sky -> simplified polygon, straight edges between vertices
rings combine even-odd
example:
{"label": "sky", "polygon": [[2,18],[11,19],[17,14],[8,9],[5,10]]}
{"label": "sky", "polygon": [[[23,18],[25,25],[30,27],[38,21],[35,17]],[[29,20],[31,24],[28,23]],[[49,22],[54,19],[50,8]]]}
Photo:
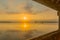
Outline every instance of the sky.
{"label": "sky", "polygon": [[[11,21],[12,19],[13,21],[20,21],[23,17],[27,17],[27,19],[30,19],[30,20],[44,20],[45,21],[45,20],[55,20],[58,21],[57,11],[31,0],[0,0],[0,21],[5,21],[6,20],[6,21]],[[10,29],[11,28],[11,29],[14,29],[15,28],[15,29],[20,29],[20,24],[16,24],[16,25],[15,24],[0,24],[2,30],[2,28],[4,29],[6,28],[6,29]],[[42,31],[45,31],[46,30],[46,32],[52,29],[52,25],[50,25],[51,27],[49,28],[49,25],[43,25],[40,27],[40,24],[38,25]],[[55,30],[57,29],[57,25],[53,25],[53,28]],[[43,30],[43,27],[45,27],[44,30]],[[18,25],[19,27],[17,28]],[[35,26],[37,26],[36,24]],[[2,27],[5,27],[5,28]],[[42,27],[42,26],[44,26]],[[33,25],[33,24],[32,24]],[[6,27],[5,27],[6,26]],[[8,26],[9,26],[9,27]],[[45,27],[46,26],[46,27]],[[56,27],[55,26],[56,26]],[[34,28],[34,27],[33,27]],[[49,29],[48,29],[49,28]],[[51,29],[50,28],[51,28]],[[48,29],[48,30],[47,29]]]}
{"label": "sky", "polygon": [[[12,19],[13,20],[17,20],[18,19],[18,21],[20,16],[22,16],[19,14],[24,13],[32,14],[31,15],[31,19],[36,20],[47,20],[51,19],[55,20],[53,19],[57,20],[58,19],[57,12],[57,11],[43,5],[38,3],[31,0],[0,0],[0,20],[8,20]],[[14,15],[13,16],[13,14],[14,14]],[[18,17],[19,18],[17,18],[17,17]]]}

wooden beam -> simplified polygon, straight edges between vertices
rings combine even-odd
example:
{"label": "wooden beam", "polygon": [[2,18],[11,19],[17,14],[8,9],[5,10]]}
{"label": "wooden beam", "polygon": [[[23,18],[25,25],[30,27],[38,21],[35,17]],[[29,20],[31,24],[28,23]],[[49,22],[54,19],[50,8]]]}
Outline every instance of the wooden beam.
{"label": "wooden beam", "polygon": [[60,11],[60,0],[33,0],[44,5],[49,7],[58,11]]}

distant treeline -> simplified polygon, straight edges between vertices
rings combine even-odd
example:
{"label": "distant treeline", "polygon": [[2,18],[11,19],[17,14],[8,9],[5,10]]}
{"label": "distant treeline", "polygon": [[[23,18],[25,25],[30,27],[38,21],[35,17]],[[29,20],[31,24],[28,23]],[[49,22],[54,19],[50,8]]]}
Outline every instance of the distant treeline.
{"label": "distant treeline", "polygon": [[0,21],[0,23],[58,23],[58,21],[28,21],[24,22],[18,21]]}

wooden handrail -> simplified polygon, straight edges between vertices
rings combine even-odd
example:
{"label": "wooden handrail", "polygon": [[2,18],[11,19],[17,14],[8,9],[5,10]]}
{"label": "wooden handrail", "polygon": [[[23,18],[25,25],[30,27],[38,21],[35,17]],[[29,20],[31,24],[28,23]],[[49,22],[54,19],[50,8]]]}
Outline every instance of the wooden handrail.
{"label": "wooden handrail", "polygon": [[30,39],[33,40],[40,40],[49,39],[52,38],[50,39],[55,39],[55,35],[59,33],[60,31],[58,30],[53,32],[40,36],[35,38]]}

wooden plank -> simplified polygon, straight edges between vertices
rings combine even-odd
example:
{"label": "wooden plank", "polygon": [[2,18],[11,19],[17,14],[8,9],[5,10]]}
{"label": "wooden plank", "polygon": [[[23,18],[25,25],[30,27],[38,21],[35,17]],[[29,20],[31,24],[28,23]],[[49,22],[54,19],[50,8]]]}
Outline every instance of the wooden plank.
{"label": "wooden plank", "polygon": [[47,39],[51,40],[55,40],[55,35],[59,35],[57,34],[60,33],[60,31],[58,30],[47,34],[45,34],[45,35],[34,38],[30,39],[33,40],[49,40]]}

